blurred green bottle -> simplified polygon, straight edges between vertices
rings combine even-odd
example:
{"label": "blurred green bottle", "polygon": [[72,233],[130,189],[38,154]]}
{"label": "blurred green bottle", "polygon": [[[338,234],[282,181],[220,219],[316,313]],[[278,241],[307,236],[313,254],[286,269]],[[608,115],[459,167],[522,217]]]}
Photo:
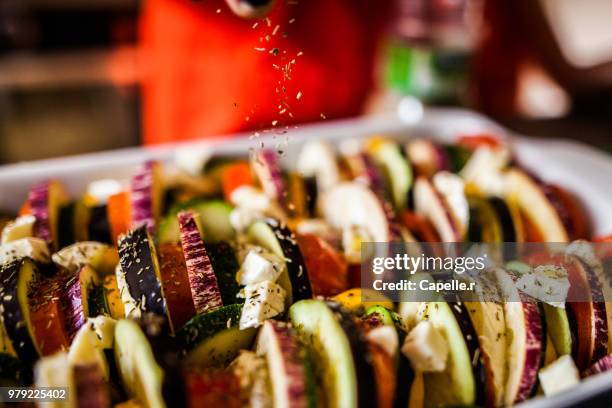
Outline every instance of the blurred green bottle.
{"label": "blurred green bottle", "polygon": [[431,104],[457,105],[466,103],[470,77],[471,65],[479,23],[478,19],[481,1],[475,0],[396,0],[396,7],[384,58],[384,82],[391,92],[413,96],[426,103]]}

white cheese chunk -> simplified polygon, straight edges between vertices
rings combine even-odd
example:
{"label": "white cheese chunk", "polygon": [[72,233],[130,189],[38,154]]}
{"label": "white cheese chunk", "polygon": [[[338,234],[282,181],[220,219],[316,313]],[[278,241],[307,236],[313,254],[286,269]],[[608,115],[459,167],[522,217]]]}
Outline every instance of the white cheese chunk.
{"label": "white cheese chunk", "polygon": [[265,215],[278,219],[283,220],[287,218],[277,202],[272,199],[261,190],[252,186],[245,185],[237,188],[232,193],[230,197],[230,201],[236,208],[230,214],[230,222],[233,228],[239,232],[243,231],[251,225],[253,221]]}
{"label": "white cheese chunk", "polygon": [[555,307],[564,308],[570,286],[567,272],[565,268],[554,265],[539,265],[529,273],[523,275],[516,281],[516,285],[520,290],[536,299],[549,304]]}
{"label": "white cheese chunk", "polygon": [[502,171],[508,163],[511,157],[510,152],[507,148],[503,147],[493,149],[489,147],[479,147],[472,155],[469,160],[459,174],[468,183],[478,188],[479,190],[488,195],[502,196],[505,191],[505,179]]}
{"label": "white cheese chunk", "polygon": [[368,341],[378,345],[390,356],[395,356],[398,350],[399,342],[398,336],[397,332],[395,328],[391,326],[381,326],[372,330],[367,333],[367,337]]}
{"label": "white cheese chunk", "polygon": [[362,258],[361,245],[364,242],[368,242],[372,241],[371,234],[370,235],[364,226],[352,225],[343,229],[342,234],[342,245],[346,259],[350,263],[361,263]]}
{"label": "white cheese chunk", "polygon": [[336,232],[334,228],[326,221],[322,219],[318,218],[307,218],[307,219],[300,221],[296,227],[297,232],[300,234],[310,234],[317,235],[323,237],[330,236]]}
{"label": "white cheese chunk", "polygon": [[445,369],[448,355],[448,346],[446,341],[430,322],[426,321],[421,321],[410,332],[406,338],[401,349],[402,353],[410,360],[412,365],[417,371],[428,372],[440,372]]}
{"label": "white cheese chunk", "polygon": [[27,257],[39,262],[46,263],[50,262],[50,254],[47,244],[44,240],[37,238],[25,238],[9,242],[0,246],[0,265],[4,265],[19,259]]}
{"label": "white cheese chunk", "polygon": [[192,146],[187,147],[179,147],[175,149],[174,158],[175,163],[178,168],[194,176],[197,176],[201,174],[206,164],[212,156],[213,151],[208,147],[204,146],[200,148],[195,148]]}
{"label": "white cheese chunk", "polygon": [[341,180],[335,153],[332,145],[328,142],[320,140],[308,141],[303,147],[297,160],[297,170],[305,176],[310,177],[315,176],[317,181],[317,187],[321,192],[330,188]]}
{"label": "white cheese chunk", "polygon": [[246,230],[252,223],[263,216],[263,214],[259,212],[251,210],[247,208],[238,207],[233,209],[230,213],[229,219],[230,223],[234,230],[238,232],[242,232]]}
{"label": "white cheese chunk", "polygon": [[32,237],[33,235],[33,231],[36,220],[35,216],[29,215],[19,217],[14,221],[6,225],[2,231],[1,243],[3,244],[25,238]]}
{"label": "white cheese chunk", "polygon": [[285,263],[272,254],[251,249],[247,254],[242,264],[239,272],[240,282],[241,285],[249,285],[265,281],[270,281],[275,282],[283,271]]}
{"label": "white cheese chunk", "polygon": [[117,194],[122,191],[123,187],[119,181],[112,179],[102,179],[91,182],[87,187],[87,195],[95,199],[98,204],[105,204],[111,196]]}
{"label": "white cheese chunk", "polygon": [[285,300],[286,292],[282,287],[271,281],[266,281],[246,286],[243,290],[245,301],[240,320],[240,330],[253,327],[259,327],[265,320],[273,317],[283,312],[285,304]]}
{"label": "white cheese chunk", "polygon": [[570,255],[573,255],[579,258],[588,265],[592,268],[601,268],[601,263],[596,254],[592,244],[586,241],[582,240],[576,240],[566,246],[565,252]]}
{"label": "white cheese chunk", "polygon": [[580,381],[579,373],[571,356],[569,355],[564,355],[539,371],[539,376],[540,384],[544,392],[547,396],[559,393],[578,384]]}
{"label": "white cheese chunk", "polygon": [[254,212],[262,213],[268,210],[273,200],[261,190],[252,186],[244,185],[246,186],[240,186],[231,193],[230,200],[233,205],[245,209],[249,209]]}
{"label": "white cheese chunk", "polygon": [[458,176],[447,171],[440,171],[433,176],[433,184],[436,189],[444,198],[454,218],[458,222],[462,235],[467,230],[469,219],[469,207],[464,190],[464,181]]}

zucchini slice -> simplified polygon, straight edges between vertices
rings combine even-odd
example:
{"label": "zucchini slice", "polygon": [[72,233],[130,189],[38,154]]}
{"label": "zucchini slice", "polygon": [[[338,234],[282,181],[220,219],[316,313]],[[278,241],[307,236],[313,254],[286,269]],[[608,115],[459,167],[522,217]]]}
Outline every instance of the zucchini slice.
{"label": "zucchini slice", "polygon": [[236,297],[240,289],[236,279],[236,276],[240,268],[235,251],[227,242],[212,242],[205,245],[212,267],[217,279],[223,303],[225,305],[237,303],[243,303],[244,299]]}
{"label": "zucchini slice", "polygon": [[409,192],[413,182],[413,175],[411,166],[407,157],[399,145],[393,140],[382,138],[376,138],[369,141],[367,150],[377,166],[381,169],[386,179],[386,183],[395,208],[399,211],[403,210],[407,207]]}
{"label": "zucchini slice", "polygon": [[145,334],[136,322],[129,320],[119,320],[115,326],[115,333],[114,346],[116,363],[124,388],[130,397],[136,397],[145,407],[156,408],[165,408],[166,404],[162,394],[162,388],[165,374],[156,361],[153,352]]}
{"label": "zucchini slice", "polygon": [[254,222],[249,228],[247,232],[247,236],[250,243],[260,246],[284,260],[286,264],[285,272],[280,275],[277,282],[286,292],[285,303],[287,307],[299,300],[312,298],[312,289],[305,265],[304,260],[294,235],[287,226],[276,220],[270,218]]}
{"label": "zucchini slice", "polygon": [[115,250],[106,244],[94,241],[82,241],[68,246],[53,254],[51,258],[54,263],[72,274],[76,274],[84,265],[89,265],[102,275],[113,274],[117,261],[117,255]]}
{"label": "zucchini slice", "polygon": [[480,361],[478,340],[472,327],[471,333],[464,333],[465,328],[471,326],[466,310],[453,310],[457,308],[463,309],[462,305],[457,303],[451,304],[444,302],[428,302],[422,318],[431,322],[447,341],[449,346],[449,353],[445,370],[441,372],[424,373],[425,401],[425,407],[452,406],[467,406],[482,403],[480,396],[483,383],[477,384],[475,373],[481,370],[482,366]]}
{"label": "zucchini slice", "polygon": [[365,407],[376,406],[377,396],[373,365],[371,365],[367,342],[363,333],[347,310],[336,302],[327,302],[313,299],[296,302],[289,310],[289,317],[300,338],[310,350],[313,356],[313,362],[317,384],[324,390],[321,394],[323,399],[322,405],[330,407],[354,407],[361,406]]}
{"label": "zucchini slice", "polygon": [[196,365],[202,367],[207,367],[224,365],[233,359],[241,349],[249,349],[257,330],[251,328],[244,330],[238,329],[243,306],[239,303],[225,306],[208,313],[194,317],[176,334],[187,354],[185,361],[187,365]]}
{"label": "zucchini slice", "polygon": [[1,283],[0,288],[0,311],[9,338],[20,360],[27,364],[31,364],[39,357],[40,353],[38,346],[35,341],[34,329],[31,322],[29,300],[38,271],[33,261],[28,258],[14,262],[2,268],[0,276]]}
{"label": "zucchini slice", "polygon": [[215,242],[231,240],[235,236],[235,232],[230,222],[229,217],[232,210],[232,206],[225,202],[218,200],[208,200],[196,199],[178,205],[169,210],[167,214],[160,222],[157,230],[156,239],[159,244],[164,243],[180,243],[180,232],[177,214],[184,210],[191,209],[199,214],[202,223],[203,235],[205,242]]}

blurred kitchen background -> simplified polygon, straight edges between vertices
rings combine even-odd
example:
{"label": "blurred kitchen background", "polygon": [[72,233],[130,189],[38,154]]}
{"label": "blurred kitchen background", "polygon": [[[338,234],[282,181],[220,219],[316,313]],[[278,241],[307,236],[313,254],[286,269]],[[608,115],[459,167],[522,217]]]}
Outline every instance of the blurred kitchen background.
{"label": "blurred kitchen background", "polygon": [[[534,136],[576,139],[612,151],[612,0],[279,0],[267,19],[243,21],[234,15],[222,0],[0,0],[0,163],[6,163],[175,140],[274,126],[284,129],[296,123],[396,110],[401,101],[448,106],[462,106],[482,111],[513,130]],[[292,96],[269,101],[269,108],[244,94],[252,83],[256,93],[260,81],[275,82],[275,72],[283,72],[266,98],[289,91]],[[309,61],[291,73],[292,61],[299,58],[304,45],[304,59],[315,53],[324,67],[330,57],[328,71]],[[343,73],[352,66],[372,67],[369,80]],[[344,92],[355,102],[338,109],[328,105]],[[333,89],[317,79],[333,72],[340,65]],[[347,52],[333,41],[360,35],[356,41],[346,41]],[[257,68],[242,72],[237,67],[243,63]],[[336,48],[342,59],[324,50]],[[310,40],[299,44],[301,33]],[[352,88],[364,89],[353,97]],[[329,18],[314,19],[329,11]],[[282,41],[294,41],[283,49]],[[206,74],[208,82],[197,78]]]}

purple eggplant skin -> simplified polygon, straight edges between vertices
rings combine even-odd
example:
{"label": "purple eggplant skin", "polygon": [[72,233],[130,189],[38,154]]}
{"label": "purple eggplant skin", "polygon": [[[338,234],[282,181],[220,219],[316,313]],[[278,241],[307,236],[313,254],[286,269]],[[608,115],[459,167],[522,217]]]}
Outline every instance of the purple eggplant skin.
{"label": "purple eggplant skin", "polygon": [[519,403],[535,395],[537,391],[538,380],[537,373],[542,364],[545,353],[545,327],[539,307],[535,301],[531,300],[522,302],[525,320],[529,326],[527,329],[526,349],[525,361],[523,367],[528,372],[523,374],[521,383],[517,392],[514,403]]}
{"label": "purple eggplant skin", "polygon": [[181,242],[186,263],[191,291],[195,309],[197,314],[202,314],[219,308],[223,306],[221,294],[217,280],[201,234],[196,221],[196,215],[194,211],[189,210],[178,213]]}
{"label": "purple eggplant skin", "polygon": [[66,291],[64,296],[65,318],[66,318],[65,325],[69,340],[72,341],[77,332],[85,323],[87,319],[83,305],[84,298],[82,291],[82,286],[79,278],[79,274],[75,274],[66,284]]}
{"label": "purple eggplant skin", "polygon": [[47,180],[35,185],[30,191],[28,197],[28,201],[32,215],[36,218],[36,222],[34,232],[35,237],[42,239],[51,245],[53,240],[51,229],[49,207],[49,193],[51,181]]}
{"label": "purple eggplant skin", "polygon": [[143,166],[139,172],[132,177],[131,184],[132,220],[132,226],[136,228],[145,225],[149,232],[153,233],[155,226],[155,216],[153,208],[154,204],[153,200],[154,188],[154,169],[158,164],[154,161],[148,161]]}
{"label": "purple eggplant skin", "polygon": [[129,292],[132,298],[139,302],[145,301],[141,306],[144,311],[148,311],[161,316],[166,316],[166,305],[165,300],[162,294],[161,283],[158,279],[156,268],[158,268],[157,257],[153,244],[153,240],[147,229],[147,225],[144,225],[120,237],[118,248],[121,268],[125,276]]}
{"label": "purple eggplant skin", "polygon": [[[599,279],[598,275],[589,264],[579,257],[573,256],[577,261],[577,265],[582,268],[587,279],[594,311],[593,322],[596,338],[594,339],[593,352],[589,363],[592,364],[599,360],[608,354],[608,336],[610,335],[607,320],[607,314],[604,301],[603,286]],[[578,336],[578,343],[582,339]]]}
{"label": "purple eggplant skin", "polygon": [[472,362],[472,372],[474,377],[476,394],[475,399],[475,405],[479,406],[484,405],[485,399],[484,391],[486,384],[486,371],[483,362],[478,338],[467,309],[464,303],[460,301],[449,302],[450,308],[460,328],[467,346],[470,358]]}
{"label": "purple eggplant skin", "polygon": [[267,195],[277,200],[283,206],[285,202],[285,198],[286,188],[281,168],[278,162],[278,156],[275,151],[268,149],[262,149],[255,154],[255,165],[258,170],[256,173],[264,191]]}
{"label": "purple eggplant skin", "polygon": [[283,359],[286,388],[284,391],[287,395],[289,401],[296,407],[307,407],[312,405],[309,396],[308,382],[305,363],[306,355],[305,350],[299,341],[292,328],[286,323],[274,320],[267,320],[262,329],[262,334],[266,331],[270,332],[269,336],[273,336],[273,339],[276,343]]}
{"label": "purple eggplant skin", "polygon": [[0,273],[0,301],[2,318],[8,335],[19,358],[24,364],[31,365],[38,359],[39,353],[25,321],[25,314],[30,312],[22,310],[18,297],[18,284],[20,272],[25,263],[30,263],[36,275],[37,271],[34,261],[27,258],[22,260],[14,262],[4,267]]}
{"label": "purple eggplant skin", "polygon": [[358,396],[358,407],[375,407],[377,404],[377,393],[374,369],[370,362],[370,359],[367,340],[362,330],[356,323],[351,313],[336,301],[324,301],[334,314],[337,321],[343,330],[346,336],[350,346],[357,380]]}
{"label": "purple eggplant skin", "polygon": [[583,372],[582,377],[588,377],[597,374],[612,370],[612,354],[608,354],[595,362],[587,369]]}
{"label": "purple eggplant skin", "polygon": [[369,185],[376,194],[383,196],[386,194],[387,187],[384,178],[381,173],[378,167],[374,164],[372,160],[368,154],[362,152],[359,156],[363,165],[364,169],[364,174],[365,178]]}
{"label": "purple eggplant skin", "polygon": [[288,261],[286,262],[287,270],[292,286],[292,296],[293,302],[304,299],[310,299],[313,297],[312,288],[308,275],[303,256],[298,246],[296,238],[292,231],[283,223],[274,219],[268,218],[263,221],[271,228],[275,235],[285,257]]}
{"label": "purple eggplant skin", "polygon": [[89,364],[75,365],[73,368],[73,376],[75,385],[74,390],[76,394],[76,406],[80,408],[105,408],[110,407],[109,387],[103,378],[99,365],[95,363]]}

